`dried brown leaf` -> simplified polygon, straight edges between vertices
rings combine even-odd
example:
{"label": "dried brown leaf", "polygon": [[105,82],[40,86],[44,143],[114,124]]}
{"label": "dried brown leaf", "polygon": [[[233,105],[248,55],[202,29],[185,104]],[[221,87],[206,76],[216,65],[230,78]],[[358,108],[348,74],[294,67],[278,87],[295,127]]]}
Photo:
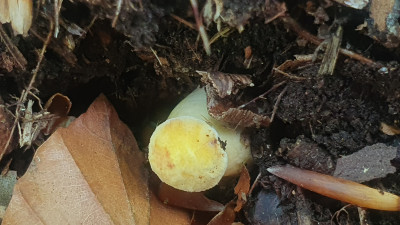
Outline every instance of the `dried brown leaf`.
{"label": "dried brown leaf", "polygon": [[243,165],[242,170],[238,182],[234,189],[234,193],[236,194],[238,198],[236,202],[236,206],[234,209],[235,212],[239,212],[247,201],[247,196],[249,192],[250,188],[250,176],[248,171],[246,167],[244,166]]}
{"label": "dried brown leaf", "polygon": [[208,224],[209,225],[230,225],[234,222],[236,215],[236,213],[234,209],[235,208],[235,204],[234,201],[230,201],[225,207],[223,211],[217,214]]}
{"label": "dried brown leaf", "polygon": [[215,72],[195,71],[198,73],[202,76],[201,80],[205,83],[211,85],[217,93],[220,98],[225,98],[225,97],[230,95],[235,94],[241,89],[245,87],[251,86],[255,86],[252,82],[252,81],[248,75],[233,74],[229,74],[216,71]]}
{"label": "dried brown leaf", "polygon": [[219,98],[210,86],[206,86],[207,96],[207,106],[209,114],[216,119],[227,123],[235,126],[250,127],[254,126],[258,127],[263,126],[268,126],[270,123],[270,119],[268,116],[257,114],[249,110],[239,108],[233,105],[231,101]]}
{"label": "dried brown leaf", "polygon": [[47,126],[44,130],[44,134],[48,135],[52,133],[59,127],[68,120],[68,114],[70,110],[72,104],[69,98],[59,93],[55,93],[46,103],[45,106],[45,110],[55,116],[49,122]]}
{"label": "dried brown leaf", "polygon": [[3,224],[116,224],[150,224],[150,207],[146,173],[143,166],[144,156],[139,150],[134,137],[128,127],[120,121],[117,114],[105,97],[101,94],[86,112],[77,119],[67,128],[58,129],[37,151],[31,164],[25,175],[17,182],[12,199],[4,217]]}
{"label": "dried brown leaf", "polygon": [[151,210],[150,225],[187,225],[191,224],[191,213],[184,209],[181,209],[174,207],[168,205],[163,203],[159,200],[155,194],[152,194],[150,200],[151,206]]}
{"label": "dried brown leaf", "polygon": [[397,135],[399,135],[400,133],[400,128],[398,128],[394,126],[389,125],[383,122],[381,122],[380,130],[385,134],[388,135],[392,136]]}
{"label": "dried brown leaf", "polygon": [[158,195],[159,199],[166,204],[195,210],[204,211],[218,212],[224,210],[224,205],[218,202],[209,199],[201,192],[187,192],[176,189],[164,183],[161,183],[159,188]]}

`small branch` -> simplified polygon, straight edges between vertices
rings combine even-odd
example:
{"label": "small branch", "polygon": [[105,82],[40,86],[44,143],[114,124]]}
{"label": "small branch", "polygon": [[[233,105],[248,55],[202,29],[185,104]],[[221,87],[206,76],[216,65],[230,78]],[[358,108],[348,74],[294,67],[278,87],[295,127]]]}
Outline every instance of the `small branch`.
{"label": "small branch", "polygon": [[276,112],[278,108],[278,106],[281,100],[283,95],[287,90],[288,86],[286,86],[283,90],[278,96],[276,101],[274,105],[272,115],[270,121],[272,123],[274,118],[276,114]]}
{"label": "small branch", "polygon": [[[322,42],[322,40],[308,32],[301,28],[299,24],[292,18],[290,16],[286,16],[284,17],[280,17],[285,24],[289,26],[289,28],[295,32],[300,36],[305,39],[316,45],[320,45]],[[368,65],[372,67],[380,67],[382,66],[378,63],[374,62],[374,61],[363,56],[346,49],[340,48],[339,51],[342,54],[359,61],[364,64]]]}
{"label": "small branch", "polygon": [[55,26],[54,37],[57,38],[59,31],[59,12],[60,12],[63,0],[54,0],[54,18]]}
{"label": "small branch", "polygon": [[196,23],[198,30],[198,31],[203,42],[203,46],[207,54],[207,55],[211,55],[211,50],[209,40],[203,24],[202,21],[201,17],[199,14],[197,0],[190,0],[193,10]]}
{"label": "small branch", "polygon": [[117,5],[116,12],[115,10],[115,15],[112,22],[112,27],[114,28],[116,25],[119,15],[120,14],[123,1],[124,0],[118,0]]}
{"label": "small branch", "polygon": [[282,85],[286,83],[286,81],[283,81],[279,83],[272,86],[269,90],[255,98],[248,102],[238,107],[238,109],[241,109],[252,103],[253,103],[258,100],[260,99],[264,99],[266,95],[275,90]]}
{"label": "small branch", "polygon": [[301,77],[293,75],[290,74],[280,70],[281,69],[275,68],[273,68],[274,72],[276,72],[289,78],[290,79],[302,81],[300,80],[305,80],[308,78],[302,77]]}
{"label": "small branch", "polygon": [[195,25],[192,23],[176,15],[171,13],[170,16],[174,19],[190,28],[190,29],[197,30]]}
{"label": "small branch", "polygon": [[42,61],[44,57],[44,53],[46,52],[47,47],[50,42],[54,29],[54,24],[52,20],[50,20],[50,30],[44,43],[41,51],[39,55],[39,58],[36,66],[34,70],[33,69],[33,74],[29,84],[22,92],[20,97],[16,105],[15,116],[14,122],[10,133],[11,134],[7,141],[1,154],[0,155],[0,160],[1,160],[6,150],[10,144],[13,135],[16,127],[20,118],[20,112],[22,108],[22,106],[25,102],[28,96],[33,88],[33,85],[36,79]]}

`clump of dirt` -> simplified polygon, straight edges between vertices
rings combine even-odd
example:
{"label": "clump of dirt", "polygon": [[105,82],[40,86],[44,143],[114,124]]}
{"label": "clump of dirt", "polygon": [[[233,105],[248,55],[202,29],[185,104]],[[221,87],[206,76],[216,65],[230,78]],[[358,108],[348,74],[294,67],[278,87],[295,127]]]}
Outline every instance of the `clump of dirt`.
{"label": "clump of dirt", "polygon": [[[283,123],[284,129],[287,129],[287,137],[294,138],[301,134],[305,134],[321,146],[328,150],[333,156],[346,155],[358,150],[368,145],[380,142],[387,142],[394,139],[380,131],[380,123],[384,121],[394,121],[396,117],[388,113],[389,109],[388,104],[383,96],[373,90],[367,85],[360,84],[358,80],[353,78],[358,76],[353,72],[351,77],[346,70],[338,69],[334,77],[316,77],[318,67],[313,66],[297,73],[302,77],[306,77],[306,80],[298,82],[289,82],[287,85],[287,90],[283,97],[276,115]],[[273,104],[279,92],[268,96],[269,103]]]}

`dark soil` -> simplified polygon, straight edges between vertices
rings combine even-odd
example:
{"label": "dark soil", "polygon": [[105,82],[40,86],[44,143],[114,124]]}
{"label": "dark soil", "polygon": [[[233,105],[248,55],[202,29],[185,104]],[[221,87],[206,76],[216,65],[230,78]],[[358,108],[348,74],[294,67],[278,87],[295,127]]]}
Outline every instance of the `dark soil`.
{"label": "dark soil", "polygon": [[[239,102],[243,104],[260,95],[282,81],[286,83],[246,107],[263,115],[271,116],[278,97],[285,88],[273,121],[269,127],[249,128],[252,139],[252,152],[257,166],[252,173],[254,179],[259,169],[262,175],[244,211],[239,217],[244,224],[309,224],[329,224],[335,212],[343,207],[344,203],[301,189],[268,173],[265,169],[273,165],[289,163],[293,165],[327,174],[332,174],[338,158],[356,152],[364,147],[378,143],[399,146],[399,136],[390,136],[379,130],[382,122],[396,126],[400,126],[400,71],[397,51],[386,49],[366,36],[353,32],[360,17],[367,17],[367,14],[355,14],[347,19],[342,45],[356,46],[354,50],[389,68],[388,72],[381,72],[376,68],[340,55],[333,76],[318,76],[319,62],[289,72],[293,75],[304,79],[292,79],[272,72],[272,68],[277,67],[287,60],[293,60],[295,55],[312,54],[317,46],[310,43],[298,45],[298,34],[287,28],[282,20],[276,19],[266,25],[262,16],[248,9],[259,16],[251,16],[242,34],[235,30],[226,36],[219,38],[211,47],[212,55],[206,56],[196,30],[191,29],[168,15],[172,12],[194,24],[189,1],[176,2],[176,6],[155,1],[144,5],[145,13],[135,15],[136,20],[128,19],[129,11],[123,11],[121,21],[125,23],[113,29],[110,20],[114,14],[99,6],[90,6],[84,1],[74,4],[65,0],[61,17],[82,27],[88,27],[92,17],[84,13],[76,14],[75,11],[95,13],[104,10],[85,36],[74,36],[76,47],[71,50],[61,47],[66,33],[60,33],[59,39],[53,39],[46,53],[34,86],[39,90],[38,97],[44,102],[53,94],[59,92],[69,97],[73,105],[71,114],[77,116],[85,111],[89,105],[100,93],[104,93],[116,108],[122,120],[131,127],[141,146],[145,148],[150,135],[156,124],[165,119],[176,103],[201,83],[196,70],[250,75],[255,86],[240,92]],[[3,60],[0,64],[0,99],[9,104],[16,102],[10,96],[19,96],[31,78],[31,72],[37,61],[37,50],[41,49],[43,42],[31,34],[26,38],[15,37],[13,40],[28,61],[27,71],[22,71],[15,67],[8,71]],[[289,13],[306,29],[315,34],[318,29],[311,16],[303,11],[305,2],[287,1]],[[18,170],[21,176],[28,165],[34,150],[46,137],[41,137],[37,144],[26,151],[17,148],[7,159],[14,158],[10,168]],[[400,176],[397,172],[384,178],[367,182],[369,186],[400,195]],[[367,219],[374,224],[398,224],[400,213],[368,210]],[[359,216],[356,207],[346,207],[348,214],[342,213],[332,220],[335,224],[359,224]],[[39,16],[32,27],[41,37],[46,37],[48,30],[48,21]],[[341,17],[336,12],[346,15],[344,7],[335,5],[327,11],[330,18]],[[244,64],[245,58],[244,49],[250,45],[252,51],[252,61],[250,66]],[[218,32],[216,24],[211,23],[207,31],[210,37]],[[0,51],[5,52],[5,46],[1,43]],[[130,35],[137,32],[139,37]],[[11,34],[9,27],[3,26]]]}

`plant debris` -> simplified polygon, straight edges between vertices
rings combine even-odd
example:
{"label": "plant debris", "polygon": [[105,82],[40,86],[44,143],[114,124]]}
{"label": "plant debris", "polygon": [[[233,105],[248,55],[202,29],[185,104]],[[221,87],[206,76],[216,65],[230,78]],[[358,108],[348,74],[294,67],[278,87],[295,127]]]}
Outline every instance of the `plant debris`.
{"label": "plant debris", "polygon": [[379,178],[383,178],[389,174],[396,172],[396,167],[391,164],[391,160],[395,159],[397,155],[397,148],[380,143],[369,146],[367,146],[360,150],[350,155],[339,158],[337,162],[335,171],[333,175],[344,179],[350,180],[361,183],[364,182]]}

